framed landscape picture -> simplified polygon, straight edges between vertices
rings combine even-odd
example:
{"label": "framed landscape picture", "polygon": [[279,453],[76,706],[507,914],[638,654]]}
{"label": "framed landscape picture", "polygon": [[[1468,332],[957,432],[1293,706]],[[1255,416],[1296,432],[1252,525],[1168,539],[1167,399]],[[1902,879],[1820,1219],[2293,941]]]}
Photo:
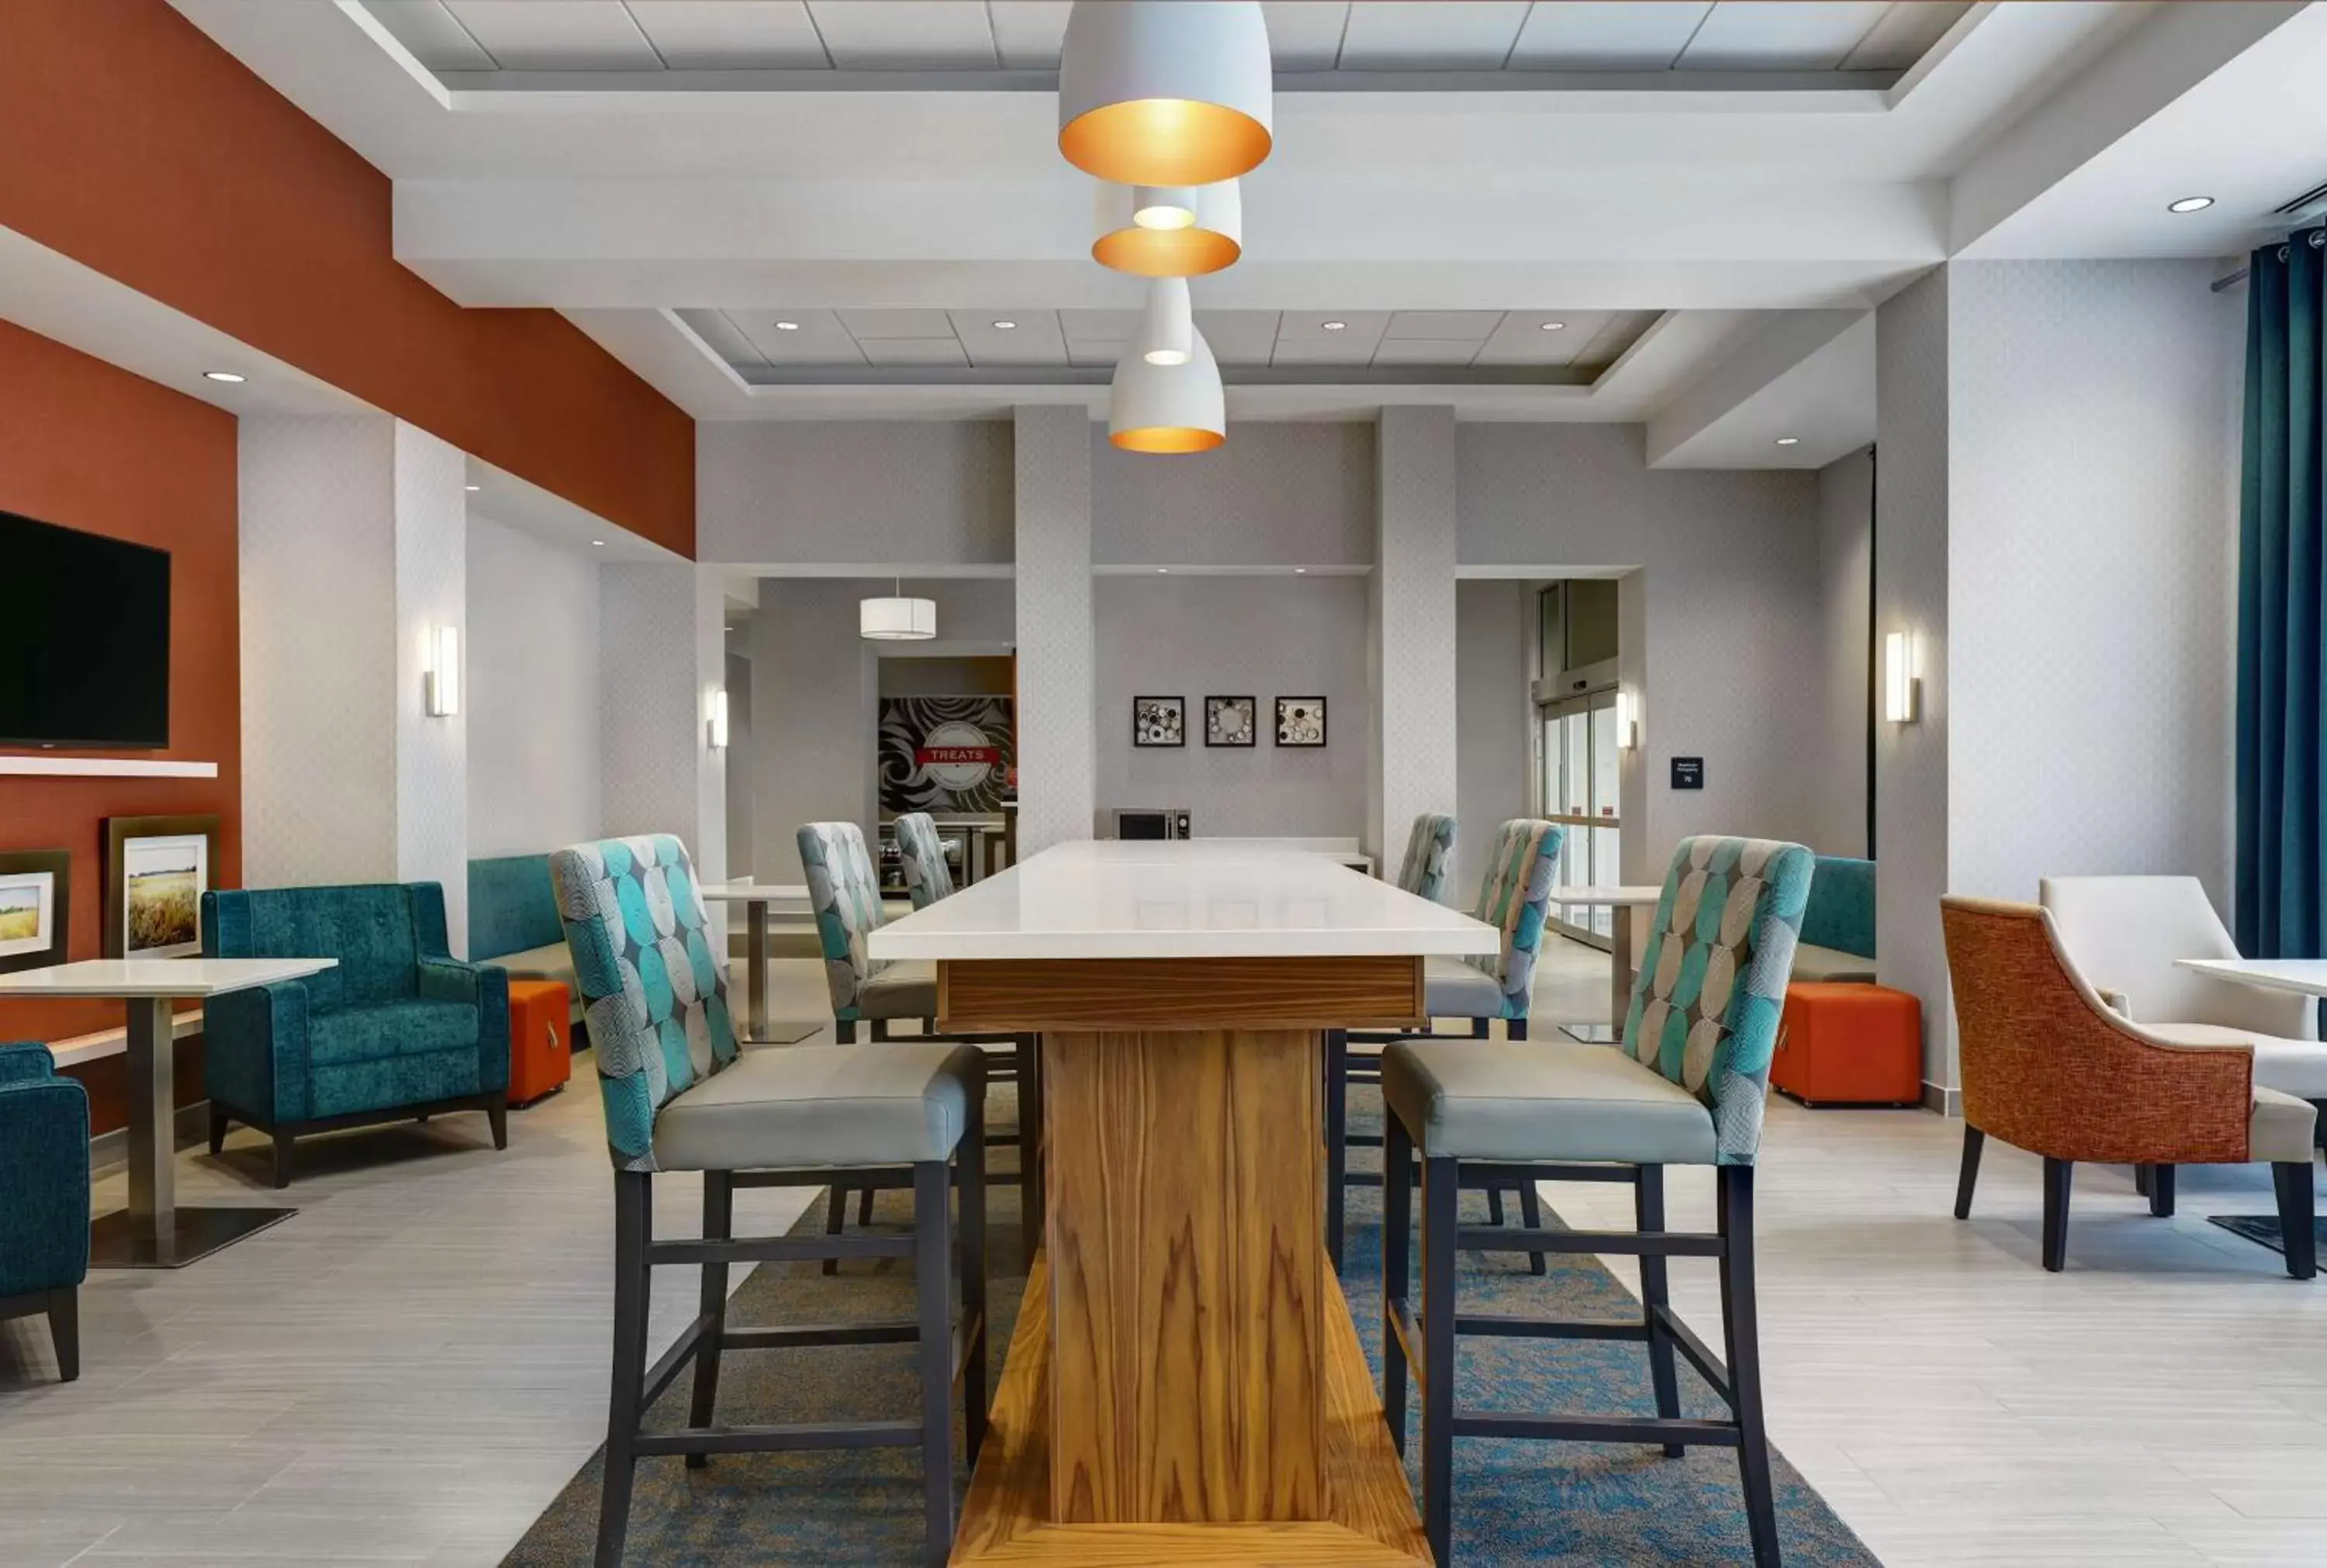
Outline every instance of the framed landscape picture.
{"label": "framed landscape picture", "polygon": [[220,819],[215,814],[190,816],[107,818],[105,824],[107,863],[104,947],[107,957],[165,958],[201,953],[200,904],[217,863]]}
{"label": "framed landscape picture", "polygon": [[0,972],[50,966],[66,962],[69,929],[70,852],[61,850],[0,853]]}
{"label": "framed landscape picture", "polygon": [[1135,695],[1134,699],[1134,745],[1142,748],[1185,746],[1185,702],[1182,696]]}
{"label": "framed landscape picture", "polygon": [[1238,696],[1206,696],[1205,701],[1205,723],[1204,742],[1207,747],[1251,747],[1257,744],[1257,698],[1248,695]]}
{"label": "framed landscape picture", "polygon": [[1323,748],[1327,743],[1327,716],[1326,699],[1321,695],[1310,696],[1280,696],[1276,699],[1276,744],[1280,747],[1306,748]]}

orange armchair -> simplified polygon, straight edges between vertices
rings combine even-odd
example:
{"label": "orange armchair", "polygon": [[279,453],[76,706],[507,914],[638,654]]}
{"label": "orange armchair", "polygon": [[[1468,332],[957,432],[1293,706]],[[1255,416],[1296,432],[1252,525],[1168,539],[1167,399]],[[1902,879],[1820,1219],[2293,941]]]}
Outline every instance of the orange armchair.
{"label": "orange armchair", "polygon": [[2149,1169],[2154,1211],[2170,1213],[2172,1169],[2179,1164],[2271,1162],[2290,1275],[2302,1280],[2315,1274],[2313,1181],[2313,1108],[2306,1101],[2252,1084],[2253,1050],[2248,1045],[2182,1045],[2154,1037],[2110,1010],[2070,963],[2049,912],[2035,905],[1948,896],[1942,900],[1942,919],[1958,1028],[1966,1134],[1956,1215],[1967,1219],[1985,1138],[1991,1134],[2044,1158],[2043,1267],[2055,1273],[2063,1268],[2070,1178],[2075,1162],[2127,1163]]}

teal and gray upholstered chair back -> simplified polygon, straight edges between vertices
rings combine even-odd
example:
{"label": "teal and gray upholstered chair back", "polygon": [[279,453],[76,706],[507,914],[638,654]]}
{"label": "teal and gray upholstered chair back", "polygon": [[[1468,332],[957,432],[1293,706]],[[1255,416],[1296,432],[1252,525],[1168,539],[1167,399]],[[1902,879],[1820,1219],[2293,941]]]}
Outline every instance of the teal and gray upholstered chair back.
{"label": "teal and gray upholstered chair back", "polygon": [[917,812],[900,815],[892,823],[904,883],[914,910],[926,908],[955,891],[941,841],[930,815]]}
{"label": "teal and gray upholstered chair back", "polygon": [[652,1171],[655,1117],[673,1098],[736,1059],[738,1046],[726,999],[726,960],[713,932],[687,852],[674,835],[654,835],[575,845],[550,855],[552,880],[600,1075],[610,1149],[618,1171]]}
{"label": "teal and gray upholstered chair back", "polygon": [[1561,826],[1540,819],[1512,819],[1500,826],[1472,915],[1502,932],[1502,947],[1497,954],[1474,956],[1466,961],[1497,977],[1503,991],[1503,1019],[1528,1018],[1532,975],[1548,912],[1556,868],[1565,837]]}
{"label": "teal and gray upholstered chair back", "polygon": [[1875,957],[1875,861],[1839,856],[1815,856],[1814,874],[1802,921],[1800,942],[1868,959]]}
{"label": "teal and gray upholstered chair back", "polygon": [[818,934],[836,1021],[859,1019],[858,995],[862,987],[886,966],[869,958],[865,939],[886,920],[878,882],[861,829],[852,822],[820,822],[805,825],[798,830],[798,844]]}
{"label": "teal and gray upholstered chair back", "polygon": [[1622,1042],[1636,1059],[1702,1099],[1714,1112],[1719,1163],[1752,1164],[1758,1151],[1770,1069],[1813,872],[1813,856],[1799,844],[1700,835],[1681,841],[1670,863],[1625,1019]]}
{"label": "teal and gray upholstered chair back", "polygon": [[1425,813],[1416,817],[1396,884],[1403,891],[1435,901],[1441,898],[1456,834],[1456,820],[1449,815]]}

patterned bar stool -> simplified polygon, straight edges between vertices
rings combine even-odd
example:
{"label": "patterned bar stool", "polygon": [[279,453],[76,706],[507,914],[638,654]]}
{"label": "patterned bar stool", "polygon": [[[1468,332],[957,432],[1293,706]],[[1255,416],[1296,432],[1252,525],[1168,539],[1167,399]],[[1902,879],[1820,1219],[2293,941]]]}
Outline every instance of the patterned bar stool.
{"label": "patterned bar stool", "polygon": [[[1433,957],[1425,958],[1425,1005],[1430,1018],[1468,1019],[1473,1039],[1487,1039],[1492,1020],[1501,1019],[1509,1040],[1527,1039],[1532,977],[1545,928],[1565,829],[1540,819],[1515,819],[1500,825],[1472,914],[1504,933],[1500,952],[1471,958]],[[1350,1082],[1379,1081],[1379,1052],[1350,1053],[1350,1044],[1382,1045],[1412,1036],[1332,1031],[1326,1038],[1327,1240],[1337,1270],[1341,1263],[1345,1226],[1345,1187],[1378,1185],[1376,1175],[1347,1172],[1347,1145],[1378,1143],[1378,1137],[1347,1133],[1347,1087]],[[1427,823],[1445,822],[1445,848],[1435,856],[1440,883],[1453,839],[1452,818],[1419,817],[1406,855],[1407,871],[1421,867],[1416,882],[1426,881],[1433,856],[1416,852]],[[1539,1203],[1531,1185],[1517,1189],[1524,1224],[1539,1227]],[[1487,1184],[1492,1221],[1503,1224],[1502,1195],[1508,1184]],[[1533,1260],[1534,1272],[1544,1272],[1540,1255]]]}
{"label": "patterned bar stool", "polygon": [[[1039,1050],[1033,1036],[938,1034],[936,966],[927,961],[874,961],[866,953],[865,939],[888,919],[863,832],[852,822],[820,822],[800,826],[797,835],[825,964],[839,1041],[855,1044],[858,1022],[869,1022],[873,1041],[888,1043],[895,1019],[920,1019],[922,1039],[1009,1049],[989,1061],[989,1078],[1014,1079],[1019,1096],[1018,1172],[995,1177],[998,1184],[1021,1186],[1024,1248],[1030,1262],[1042,1228]],[[908,892],[917,911],[955,891],[933,821],[926,813],[900,815],[893,825]],[[876,1190],[894,1183],[873,1179],[834,1183],[828,1201],[827,1234],[843,1232],[848,1190],[860,1192],[859,1224],[870,1223]],[[827,1262],[825,1273],[836,1273],[836,1262]]]}
{"label": "patterned bar stool", "polygon": [[[692,1469],[715,1453],[919,1445],[923,1458],[927,1563],[945,1563],[953,1531],[952,1383],[960,1378],[970,1461],[982,1443],[987,1411],[982,1055],[967,1046],[913,1045],[871,1052],[840,1046],[770,1048],[739,1055],[726,1002],[726,963],[715,950],[690,860],[676,837],[659,835],[575,845],[550,856],[553,884],[598,1063],[615,1180],[616,1245],[612,1369],[596,1565],[619,1568],[638,1460],[682,1453]],[[918,1343],[921,1405],[917,1419],[739,1426],[714,1421],[724,1351],[893,1342]],[[731,1264],[846,1256],[911,1257],[919,1305],[914,1321],[814,1327],[729,1327],[727,1289]],[[905,1237],[734,1237],[731,1209],[735,1188],[827,1185],[835,1168],[893,1172],[914,1190],[914,1235]],[[651,1268],[681,1264],[702,1267],[699,1312],[667,1352],[646,1365]],[[650,1183],[668,1170],[703,1172],[704,1217],[701,1240],[654,1240]],[[641,1417],[691,1361],[694,1373],[689,1420],[678,1431],[644,1432]],[[961,1301],[957,1361],[952,1272],[958,1243]],[[958,1181],[958,1223],[948,1210]]]}
{"label": "patterned bar stool", "polygon": [[[1401,1041],[1384,1052],[1384,1092],[1388,1109],[1384,1244],[1384,1409],[1402,1449],[1408,1378],[1420,1381],[1424,1526],[1438,1564],[1451,1563],[1453,1438],[1466,1435],[1659,1445],[1671,1458],[1691,1443],[1737,1446],[1754,1560],[1762,1568],[1780,1560],[1758,1361],[1752,1249],[1752,1180],[1771,1058],[1814,861],[1800,845],[1700,836],[1682,841],[1671,863],[1618,1047],[1543,1042]],[[1456,1338],[1463,1333],[1643,1341],[1658,1415],[1546,1414],[1459,1408],[1455,1395]],[[1454,1273],[1457,1249],[1639,1255],[1644,1311],[1640,1321],[1568,1322],[1458,1314]],[[1458,1226],[1458,1185],[1479,1180],[1624,1181],[1635,1187],[1635,1232],[1476,1229]],[[1726,1366],[1669,1310],[1667,1259],[1705,1255],[1719,1260]],[[1662,1168],[1675,1163],[1716,1167],[1717,1223],[1714,1235],[1666,1230]],[[1675,1353],[1688,1361],[1731,1408],[1728,1422],[1681,1417]],[[1409,1302],[1413,1202],[1406,1174],[1418,1150],[1422,1162],[1422,1311]]]}

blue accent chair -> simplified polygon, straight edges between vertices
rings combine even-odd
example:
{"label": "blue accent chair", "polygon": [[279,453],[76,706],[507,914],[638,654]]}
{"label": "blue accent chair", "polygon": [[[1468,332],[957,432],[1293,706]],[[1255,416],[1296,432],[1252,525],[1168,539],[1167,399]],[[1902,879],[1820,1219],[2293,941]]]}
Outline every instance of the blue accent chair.
{"label": "blue accent chair", "polygon": [[230,1122],[239,1121],[273,1135],[275,1186],[289,1182],[294,1139],[304,1134],[478,1108],[487,1113],[496,1149],[506,1149],[509,1031],[505,971],[450,958],[441,884],[423,882],[214,891],[203,895],[202,926],[205,957],[332,957],[338,965],[307,977],[214,997],[205,1006],[205,1078],[210,1109],[210,1149],[219,1153]]}
{"label": "blue accent chair", "polygon": [[1875,908],[1875,861],[1822,855],[1817,856],[1791,976],[1796,981],[1873,984],[1876,981]]}
{"label": "blue accent chair", "polygon": [[75,1380],[79,1371],[77,1290],[88,1272],[90,1214],[89,1128],[87,1094],[78,1080],[56,1076],[50,1049],[37,1042],[0,1043],[0,1320],[46,1313],[62,1381]]}

